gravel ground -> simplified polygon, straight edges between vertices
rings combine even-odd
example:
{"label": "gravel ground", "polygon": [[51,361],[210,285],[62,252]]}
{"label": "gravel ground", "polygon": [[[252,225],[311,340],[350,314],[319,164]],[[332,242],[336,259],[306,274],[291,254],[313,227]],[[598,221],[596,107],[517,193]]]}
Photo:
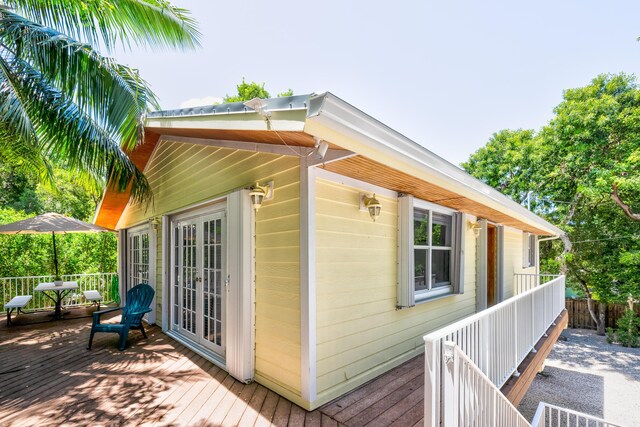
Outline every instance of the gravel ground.
{"label": "gravel ground", "polygon": [[567,329],[562,334],[567,341],[558,340],[547,359],[543,373],[538,375],[518,408],[527,419],[531,420],[540,401],[594,415],[624,426],[640,426],[640,349],[608,344],[605,337],[596,336],[595,331],[580,329]]}

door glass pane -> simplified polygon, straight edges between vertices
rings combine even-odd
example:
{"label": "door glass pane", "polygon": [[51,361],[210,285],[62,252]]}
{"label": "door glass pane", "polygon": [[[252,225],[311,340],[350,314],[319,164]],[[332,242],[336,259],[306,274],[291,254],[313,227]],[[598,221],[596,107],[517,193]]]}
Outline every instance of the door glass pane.
{"label": "door glass pane", "polygon": [[182,283],[182,321],[181,328],[192,333],[196,333],[196,285],[197,272],[196,245],[196,224],[189,224],[182,226],[182,242],[183,248],[182,273],[180,278]]}
{"label": "door glass pane", "polygon": [[203,250],[205,254],[203,269],[204,284],[203,289],[203,300],[202,298],[204,327],[202,338],[218,345],[222,345],[221,334],[221,328],[218,328],[217,322],[222,320],[221,306],[216,302],[222,298],[219,282],[222,271],[222,246],[220,229],[222,224],[220,219],[206,220],[203,230],[205,234],[203,238]]}
{"label": "door glass pane", "polygon": [[432,288],[450,285],[450,272],[451,250],[440,250],[434,249],[432,252]]}
{"label": "door glass pane", "polygon": [[180,244],[179,239],[179,232],[180,230],[177,226],[174,230],[174,237],[173,264],[174,272],[173,295],[173,322],[176,326],[178,324],[179,308],[179,278],[180,264],[179,255],[180,253],[179,248]]}

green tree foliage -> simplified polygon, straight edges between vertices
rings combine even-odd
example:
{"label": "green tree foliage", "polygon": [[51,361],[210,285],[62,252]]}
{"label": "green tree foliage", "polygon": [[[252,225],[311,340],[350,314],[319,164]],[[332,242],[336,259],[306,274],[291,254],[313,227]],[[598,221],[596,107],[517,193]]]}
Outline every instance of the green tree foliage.
{"label": "green tree foliage", "polygon": [[[265,88],[265,83],[264,82],[260,84],[253,82],[247,83],[243,77],[242,82],[237,85],[237,94],[231,96],[227,94],[224,98],[224,103],[241,102],[247,101],[256,98],[261,98],[263,99],[270,98],[270,93]],[[277,95],[278,97],[293,96],[293,90],[288,88],[288,90]]]}
{"label": "green tree foliage", "polygon": [[107,180],[115,189],[124,190],[133,181],[132,193],[135,198],[148,199],[151,194],[146,180],[122,149],[132,149],[139,143],[143,128],[140,118],[150,107],[157,107],[156,99],[146,83],[136,71],[100,54],[93,46],[102,45],[109,51],[118,44],[127,47],[132,45],[156,48],[190,48],[197,45],[199,35],[193,19],[184,11],[163,0],[93,0],[88,2],[79,0],[5,0],[0,12],[0,157],[20,161],[20,168],[32,170],[43,181],[53,181],[53,165],[72,172],[81,173],[98,181]]}
{"label": "green tree foliage", "polygon": [[563,101],[554,109],[555,117],[538,132],[528,131],[502,131],[494,135],[487,145],[473,154],[463,166],[468,172],[522,203],[528,190],[534,193],[533,210],[564,230],[566,234],[561,243],[549,243],[542,248],[545,266],[556,266],[568,275],[569,283],[582,288],[589,300],[591,313],[598,325],[600,333],[604,333],[603,305],[597,310],[597,302],[603,303],[626,300],[627,295],[640,296],[640,278],[637,271],[640,260],[640,223],[631,219],[612,198],[613,190],[617,186],[620,196],[632,210],[640,210],[640,161],[640,90],[633,75],[599,75],[587,86],[565,91]]}
{"label": "green tree foliage", "polygon": [[[14,165],[0,163],[0,184],[9,190],[0,192],[0,224],[10,223],[48,212],[56,212],[86,221],[91,221],[100,195],[97,189],[87,188],[70,172],[58,169],[52,170],[57,186],[52,187],[38,181],[37,176]],[[69,234],[57,236],[56,240],[58,249],[60,273],[65,274],[109,272],[116,272],[117,240],[114,233],[100,233],[98,234]],[[53,270],[52,247],[51,235],[0,235],[0,277],[32,276],[49,275]]]}

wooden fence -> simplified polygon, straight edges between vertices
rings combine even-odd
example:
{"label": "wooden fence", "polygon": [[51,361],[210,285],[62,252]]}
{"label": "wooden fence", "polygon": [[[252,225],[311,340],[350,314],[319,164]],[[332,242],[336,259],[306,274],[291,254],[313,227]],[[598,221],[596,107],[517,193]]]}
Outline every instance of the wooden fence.
{"label": "wooden fence", "polygon": [[[596,325],[589,312],[586,300],[582,300],[566,299],[566,308],[568,312],[568,327],[573,328],[596,329]],[[617,321],[624,313],[627,308],[627,304],[608,304],[607,307],[605,319],[605,326],[615,328]],[[640,315],[640,307],[637,303],[634,308],[636,314]]]}

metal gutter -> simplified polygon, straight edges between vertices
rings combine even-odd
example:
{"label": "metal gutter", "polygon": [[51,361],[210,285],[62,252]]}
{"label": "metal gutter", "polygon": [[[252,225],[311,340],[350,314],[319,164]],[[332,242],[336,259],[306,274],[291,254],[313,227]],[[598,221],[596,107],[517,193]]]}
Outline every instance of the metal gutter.
{"label": "metal gutter", "polygon": [[[146,118],[166,118],[192,116],[225,115],[255,113],[253,109],[245,106],[243,102],[236,102],[224,104],[203,106],[169,110],[156,111],[148,114]],[[304,95],[298,95],[287,97],[265,99],[267,104],[265,110],[272,112],[290,111],[299,110],[308,110],[308,102],[311,95],[308,94]]]}

